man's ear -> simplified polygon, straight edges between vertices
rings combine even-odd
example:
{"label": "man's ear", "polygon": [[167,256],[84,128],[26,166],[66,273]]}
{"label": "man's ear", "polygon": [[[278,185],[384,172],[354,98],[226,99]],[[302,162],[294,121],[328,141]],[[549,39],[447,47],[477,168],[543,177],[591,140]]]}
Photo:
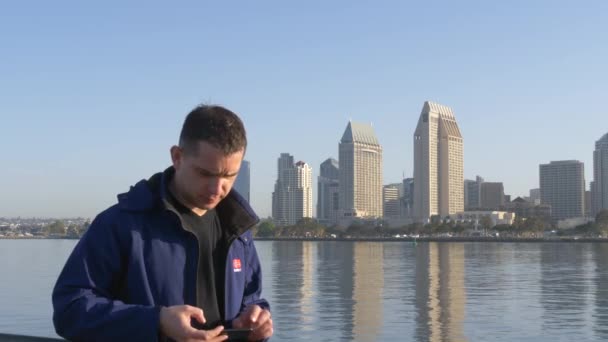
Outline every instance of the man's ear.
{"label": "man's ear", "polygon": [[182,162],[183,154],[183,150],[178,146],[175,145],[171,147],[170,151],[172,162],[174,168],[179,168]]}

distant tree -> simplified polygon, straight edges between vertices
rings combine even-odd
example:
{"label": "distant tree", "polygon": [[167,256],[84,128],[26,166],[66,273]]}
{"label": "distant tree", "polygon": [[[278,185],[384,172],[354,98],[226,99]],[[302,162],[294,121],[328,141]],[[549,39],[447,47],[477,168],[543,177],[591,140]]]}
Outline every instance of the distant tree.
{"label": "distant tree", "polygon": [[313,226],[318,224],[318,221],[312,218],[306,217],[304,217],[300,219],[296,222],[297,227],[298,226]]}
{"label": "distant tree", "polygon": [[525,220],[524,219],[524,218],[518,215],[517,215],[514,220],[512,226],[512,230],[515,231],[522,228]]}
{"label": "distant tree", "polygon": [[458,223],[453,227],[452,231],[457,234],[462,234],[465,230],[474,228],[472,226],[465,223]]}
{"label": "distant tree", "polygon": [[437,227],[435,232],[438,233],[447,233],[451,231],[452,231],[453,226],[448,223],[443,223],[438,226]]}
{"label": "distant tree", "polygon": [[430,218],[430,223],[438,225],[442,220],[440,215],[432,215]]}
{"label": "distant tree", "polygon": [[78,226],[76,225],[71,225],[69,226],[68,226],[65,233],[68,237],[75,238],[80,236],[80,231]]}
{"label": "distant tree", "polygon": [[58,235],[64,235],[66,232],[66,227],[64,222],[60,220],[56,220],[48,226],[48,232],[49,234]]}
{"label": "distant tree", "polygon": [[608,209],[603,209],[597,214],[595,219],[596,223],[601,222],[608,222]]}
{"label": "distant tree", "polygon": [[295,228],[295,233],[297,236],[308,237],[322,237],[325,235],[326,227],[318,222],[318,221],[312,218],[302,218],[296,223]]}
{"label": "distant tree", "polygon": [[485,230],[492,228],[493,224],[493,222],[490,216],[491,215],[484,215],[479,219],[479,223],[483,229],[487,229]]}
{"label": "distant tree", "polygon": [[271,237],[275,235],[275,226],[273,222],[271,221],[263,221],[258,225],[257,230],[257,236],[262,237]]}
{"label": "distant tree", "polygon": [[408,226],[408,233],[411,234],[419,234],[424,232],[426,228],[423,224],[418,222],[419,223],[413,223]]}
{"label": "distant tree", "polygon": [[508,233],[513,232],[514,228],[510,225],[504,224],[498,224],[500,225],[496,225],[493,229],[502,234],[503,233]]}
{"label": "distant tree", "polygon": [[391,230],[392,230],[390,234],[392,235],[397,234],[408,234],[409,232],[409,226],[407,225],[403,225],[405,226],[396,227],[392,227]]}
{"label": "distant tree", "polygon": [[599,230],[597,225],[590,222],[584,224],[577,226],[573,229],[567,231],[563,230],[558,231],[558,234],[565,235],[570,235],[574,234],[579,235],[596,236],[602,232]]}
{"label": "distant tree", "polygon": [[431,222],[424,225],[424,229],[423,230],[425,234],[435,234],[439,225],[436,223]]}
{"label": "distant tree", "polygon": [[80,235],[84,234],[84,232],[86,232],[90,226],[91,222],[88,220],[86,220],[82,225],[79,230]]}
{"label": "distant tree", "polygon": [[599,212],[596,216],[595,222],[595,226],[599,232],[603,235],[604,235],[608,234],[608,209],[604,209]]}
{"label": "distant tree", "polygon": [[380,220],[374,228],[375,234],[376,235],[381,236],[385,236],[389,234],[392,230],[390,226],[387,221],[383,220]]}
{"label": "distant tree", "polygon": [[354,222],[347,228],[346,233],[349,235],[360,235],[362,232],[364,228],[363,225],[358,223]]}
{"label": "distant tree", "polygon": [[342,237],[344,233],[344,229],[336,225],[326,228],[325,233],[326,231],[327,236],[335,235],[337,237]]}
{"label": "distant tree", "polygon": [[522,228],[524,231],[531,232],[541,232],[550,228],[551,228],[551,225],[544,219],[539,217],[533,216],[534,217],[529,217],[523,224]]}

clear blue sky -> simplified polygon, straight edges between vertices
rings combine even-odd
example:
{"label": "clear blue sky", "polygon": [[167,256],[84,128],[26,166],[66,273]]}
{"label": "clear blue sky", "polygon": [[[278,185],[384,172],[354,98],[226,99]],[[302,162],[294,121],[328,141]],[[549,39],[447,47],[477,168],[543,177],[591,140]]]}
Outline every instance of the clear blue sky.
{"label": "clear blue sky", "polygon": [[185,2],[180,6],[164,1],[127,2],[25,1],[3,2],[0,6],[0,111],[1,121],[0,216],[54,217],[75,216],[92,217],[115,202],[117,193],[126,191],[131,184],[169,166],[169,147],[176,142],[183,119],[189,110],[200,102],[223,104],[241,115],[248,129],[250,145],[246,158],[251,161],[252,204],[261,216],[269,216],[278,155],[285,151],[312,165],[316,180],[320,163],[328,157],[338,158],[338,142],[349,120],[372,122],[384,150],[384,183],[399,182],[402,175],[412,176],[413,134],[424,100],[431,100],[452,107],[465,139],[465,179],[480,175],[488,181],[503,181],[507,194],[524,195],[538,184],[538,165],[553,160],[576,159],[584,162],[587,182],[592,181],[592,153],[595,141],[608,131],[608,2],[604,1],[415,1],[327,1]]}

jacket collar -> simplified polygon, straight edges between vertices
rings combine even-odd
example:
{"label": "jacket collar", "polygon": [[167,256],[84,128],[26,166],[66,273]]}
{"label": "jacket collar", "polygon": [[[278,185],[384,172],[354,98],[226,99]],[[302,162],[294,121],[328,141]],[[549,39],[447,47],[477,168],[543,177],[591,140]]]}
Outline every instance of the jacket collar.
{"label": "jacket collar", "polygon": [[[172,167],[168,167],[164,172],[160,172],[155,174],[147,180],[142,180],[130,188],[129,192],[120,194],[118,196],[119,205],[121,209],[129,211],[169,210],[174,211],[167,206],[168,202],[167,185],[174,175],[176,170]],[[259,219],[247,201],[236,191],[233,188],[228,195],[217,205],[216,210],[222,227],[237,235],[241,235],[259,222]]]}

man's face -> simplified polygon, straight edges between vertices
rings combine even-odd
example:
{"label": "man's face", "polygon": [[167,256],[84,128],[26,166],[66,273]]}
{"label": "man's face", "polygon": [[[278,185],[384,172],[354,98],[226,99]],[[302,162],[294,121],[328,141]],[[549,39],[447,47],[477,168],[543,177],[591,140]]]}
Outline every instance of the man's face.
{"label": "man's face", "polygon": [[199,142],[196,150],[188,153],[178,146],[174,146],[171,150],[172,159],[175,170],[175,184],[179,193],[180,200],[185,201],[184,205],[190,206],[198,209],[207,210],[215,208],[220,201],[227,196],[231,189],[238,174],[245,150],[239,151],[230,155],[226,155],[219,149],[206,142]]}

